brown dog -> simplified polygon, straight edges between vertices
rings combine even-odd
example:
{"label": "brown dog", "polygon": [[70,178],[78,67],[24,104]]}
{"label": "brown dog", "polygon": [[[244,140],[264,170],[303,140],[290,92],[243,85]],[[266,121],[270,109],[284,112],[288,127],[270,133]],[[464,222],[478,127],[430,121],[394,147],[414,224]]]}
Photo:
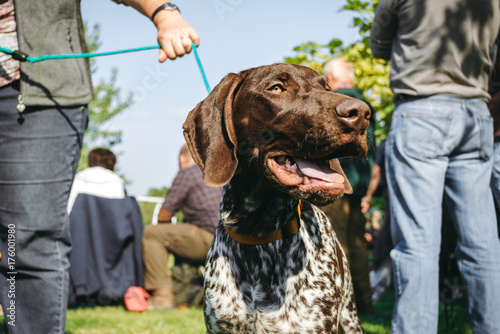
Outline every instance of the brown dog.
{"label": "brown dog", "polygon": [[336,158],[347,156],[364,156],[367,151],[366,129],[369,122],[370,112],[368,106],[362,102],[330,91],[324,79],[311,69],[297,65],[277,64],[259,67],[228,75],[215,87],[214,91],[189,114],[183,128],[188,146],[195,161],[203,172],[204,181],[209,185],[226,185],[221,205],[221,219],[207,258],[205,278],[205,320],[208,333],[338,333],[339,322],[346,333],[363,333],[353,300],[352,284],[346,258],[325,215],[313,205],[324,205],[352,190]]}

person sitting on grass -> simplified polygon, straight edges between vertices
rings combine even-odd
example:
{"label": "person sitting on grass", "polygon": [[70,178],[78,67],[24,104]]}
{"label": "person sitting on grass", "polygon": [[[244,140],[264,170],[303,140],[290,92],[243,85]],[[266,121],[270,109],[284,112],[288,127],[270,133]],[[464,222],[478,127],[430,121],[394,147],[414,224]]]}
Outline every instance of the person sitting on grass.
{"label": "person sitting on grass", "polygon": [[125,197],[126,193],[123,179],[113,171],[116,163],[116,157],[114,153],[108,149],[102,148],[95,148],[89,153],[88,160],[89,167],[76,174],[70,193],[68,203],[68,214],[70,214],[73,206],[78,194],[82,193],[100,197],[120,199]]}

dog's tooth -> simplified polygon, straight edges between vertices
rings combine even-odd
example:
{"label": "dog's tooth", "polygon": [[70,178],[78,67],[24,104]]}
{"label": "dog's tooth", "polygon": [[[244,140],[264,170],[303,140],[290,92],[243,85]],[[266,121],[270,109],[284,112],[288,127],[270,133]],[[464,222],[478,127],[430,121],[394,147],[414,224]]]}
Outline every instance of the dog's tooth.
{"label": "dog's tooth", "polygon": [[293,167],[297,166],[296,165],[295,161],[290,157],[286,157],[286,160],[287,164],[288,164]]}
{"label": "dog's tooth", "polygon": [[285,160],[287,160],[285,156],[280,156],[275,159],[277,163],[282,163],[287,161]]}

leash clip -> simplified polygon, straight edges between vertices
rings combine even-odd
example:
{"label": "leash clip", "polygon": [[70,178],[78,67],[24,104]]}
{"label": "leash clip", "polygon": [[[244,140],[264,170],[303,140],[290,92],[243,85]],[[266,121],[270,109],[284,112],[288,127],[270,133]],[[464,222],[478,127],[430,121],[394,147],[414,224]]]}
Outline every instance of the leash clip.
{"label": "leash clip", "polygon": [[27,61],[28,55],[23,52],[19,50],[16,50],[12,52],[12,58],[16,60],[24,62]]}

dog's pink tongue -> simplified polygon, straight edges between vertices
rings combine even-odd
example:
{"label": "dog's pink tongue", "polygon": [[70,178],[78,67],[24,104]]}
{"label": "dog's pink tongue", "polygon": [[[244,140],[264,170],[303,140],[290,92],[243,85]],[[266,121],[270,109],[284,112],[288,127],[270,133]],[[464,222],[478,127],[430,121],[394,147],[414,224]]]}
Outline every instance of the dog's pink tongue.
{"label": "dog's pink tongue", "polygon": [[323,167],[323,168],[319,166],[313,162],[294,157],[294,159],[298,167],[303,174],[311,178],[319,179],[327,182],[342,183],[344,182],[344,177],[338,173],[327,167]]}

